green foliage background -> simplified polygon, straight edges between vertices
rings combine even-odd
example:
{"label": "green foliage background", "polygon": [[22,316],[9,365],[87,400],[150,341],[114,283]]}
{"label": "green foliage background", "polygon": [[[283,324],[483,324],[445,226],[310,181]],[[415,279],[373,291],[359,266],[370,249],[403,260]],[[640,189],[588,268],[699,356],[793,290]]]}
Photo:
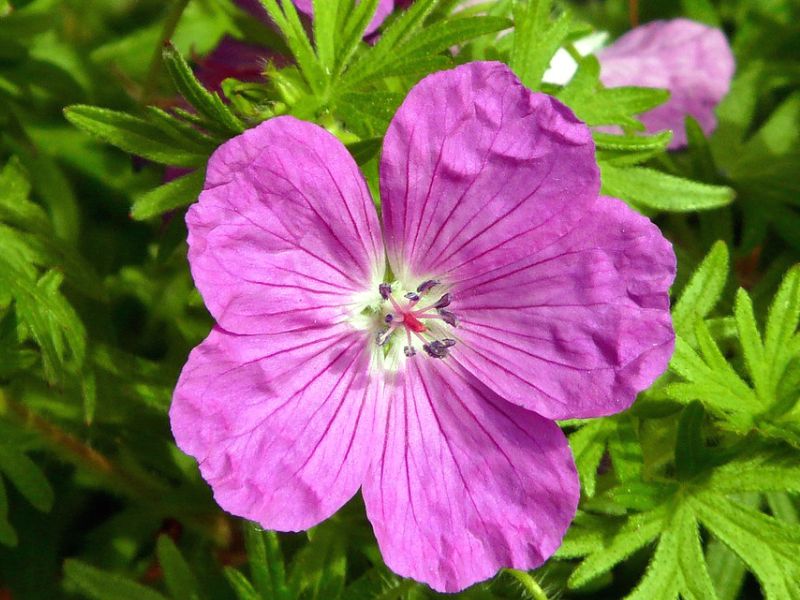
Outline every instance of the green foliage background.
{"label": "green foliage background", "polygon": [[[595,134],[604,190],[654,219],[674,245],[680,262],[672,309],[679,342],[668,372],[623,415],[564,423],[580,472],[583,494],[579,513],[556,557],[534,573],[508,570],[456,597],[489,598],[800,599],[800,265],[800,5],[792,0],[577,1],[499,0],[456,13],[454,0],[419,0],[390,19],[374,46],[361,40],[378,0],[317,2],[314,27],[306,30],[290,2],[263,0],[280,33],[250,17],[229,0],[0,0],[0,599],[94,598],[103,600],[210,599],[418,599],[436,597],[427,587],[392,575],[383,565],[359,498],[308,534],[276,535],[231,518],[216,507],[193,462],[172,443],[167,417],[172,387],[189,351],[212,325],[188,273],[182,211],[199,193],[206,159],[218,144],[265,118],[287,113],[324,125],[347,143],[375,191],[381,136],[408,89],[425,74],[471,59],[507,61],[527,86],[556,95],[590,125],[621,125],[624,135]],[[584,57],[573,80],[562,88],[541,83],[552,53],[597,28],[619,34],[629,28],[634,11],[642,21],[681,15],[724,28],[733,45],[738,68],[731,92],[718,109],[719,127],[710,139],[689,119],[689,150],[667,154],[668,133],[646,137],[636,116],[667,99],[666,91],[632,88],[602,89],[596,58]],[[223,82],[223,98],[199,85],[190,64],[211,51],[226,34],[293,59],[269,62],[262,83]],[[161,165],[187,167],[189,173],[164,185]]]}

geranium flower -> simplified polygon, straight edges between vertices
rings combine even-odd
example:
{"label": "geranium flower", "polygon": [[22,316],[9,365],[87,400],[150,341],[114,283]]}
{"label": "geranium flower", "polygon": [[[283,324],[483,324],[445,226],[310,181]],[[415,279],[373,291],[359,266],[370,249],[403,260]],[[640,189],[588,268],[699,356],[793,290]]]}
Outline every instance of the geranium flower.
{"label": "geranium flower", "polygon": [[205,189],[187,214],[191,273],[217,325],[189,357],[175,390],[170,419],[179,448],[195,457],[221,508],[281,532],[308,529],[330,516],[360,489],[387,566],[448,593],[493,575],[500,567],[535,568],[555,552],[577,508],[579,483],[567,441],[554,419],[601,416],[621,411],[664,370],[674,345],[667,292],[676,268],[672,248],[653,224],[616,199],[598,197],[599,177],[590,130],[554,98],[527,90],[504,64],[471,63],[428,76],[410,92],[386,133],[381,162],[382,225],[358,167],[343,145],[323,128],[288,117],[274,118],[221,145],[209,162]]}
{"label": "geranium flower", "polygon": [[641,119],[648,131],[653,132],[669,129],[673,130],[674,134],[669,147],[673,149],[684,147],[687,143],[684,121],[687,115],[694,117],[708,136],[716,127],[715,108],[729,90],[735,67],[735,60],[723,31],[687,19],[679,18],[673,20],[652,22],[633,29],[598,53],[601,69],[601,80],[606,87],[629,86],[664,88],[671,92],[667,102],[642,115]]}

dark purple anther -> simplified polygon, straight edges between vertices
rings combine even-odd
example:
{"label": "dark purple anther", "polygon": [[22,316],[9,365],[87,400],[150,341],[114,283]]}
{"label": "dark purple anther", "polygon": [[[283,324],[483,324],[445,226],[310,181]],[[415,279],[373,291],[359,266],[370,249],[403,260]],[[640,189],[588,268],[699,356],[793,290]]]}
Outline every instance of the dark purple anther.
{"label": "dark purple anther", "polygon": [[439,309],[437,312],[444,322],[454,327],[458,326],[457,325],[457,321],[455,315],[451,312],[445,309]]}
{"label": "dark purple anther", "polygon": [[394,318],[393,314],[390,313],[386,315],[384,321],[388,324],[393,323],[391,322],[395,319]]}
{"label": "dark purple anther", "polygon": [[424,294],[436,286],[439,285],[439,281],[435,280],[426,280],[418,286],[416,291],[420,294]]}
{"label": "dark purple anther", "polygon": [[451,302],[451,296],[449,293],[445,293],[432,307],[433,308],[440,309],[448,306]]}
{"label": "dark purple anther", "polygon": [[456,340],[449,338],[445,338],[441,340],[441,343],[444,347],[448,348],[452,347],[456,344]]}
{"label": "dark purple anther", "polygon": [[387,283],[380,283],[379,286],[379,292],[381,296],[384,300],[388,300],[388,299],[392,292],[392,288],[391,284]]}
{"label": "dark purple anther", "polygon": [[407,299],[413,302],[417,302],[420,298],[418,294],[414,292],[408,292],[403,296]]}
{"label": "dark purple anther", "polygon": [[405,356],[407,357],[411,357],[415,355],[416,354],[416,350],[412,347],[408,346],[405,346],[404,351]]}
{"label": "dark purple anther", "polygon": [[434,358],[444,358],[448,355],[449,351],[449,346],[445,345],[442,341],[436,340],[428,344],[423,345],[423,350],[430,356]]}

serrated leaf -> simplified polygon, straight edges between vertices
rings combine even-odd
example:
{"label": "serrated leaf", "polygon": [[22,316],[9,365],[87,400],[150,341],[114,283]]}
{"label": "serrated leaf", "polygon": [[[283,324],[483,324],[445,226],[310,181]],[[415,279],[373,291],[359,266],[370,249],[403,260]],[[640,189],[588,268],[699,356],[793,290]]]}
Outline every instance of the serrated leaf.
{"label": "serrated leaf", "polygon": [[597,419],[588,423],[569,436],[569,441],[575,461],[583,492],[588,497],[594,496],[596,487],[597,470],[606,448],[608,438],[613,433],[613,427],[608,419]]}
{"label": "serrated leaf", "polygon": [[271,19],[277,26],[291,51],[304,78],[312,90],[318,95],[322,92],[328,79],[325,71],[320,63],[308,37],[294,5],[290,0],[280,0],[280,7],[276,0],[260,0]]}
{"label": "serrated leaf", "polygon": [[209,156],[196,147],[182,147],[158,128],[145,120],[126,113],[85,105],[73,105],[63,110],[67,120],[80,129],[129,153],[140,156],[161,164],[188,167],[195,167],[203,165]]}
{"label": "serrated leaf", "polygon": [[724,242],[719,241],[714,244],[709,252],[694,272],[691,278],[684,288],[677,302],[672,309],[673,325],[677,334],[693,340],[694,334],[693,322],[706,317],[717,304],[722,293],[728,276],[729,254],[727,247]]}
{"label": "serrated leaf", "polygon": [[737,456],[725,464],[717,466],[710,472],[705,483],[710,489],[722,494],[730,494],[746,492],[786,492],[800,493],[800,464],[797,460],[796,451],[781,447],[770,448],[746,447],[740,450]]}
{"label": "serrated leaf", "polygon": [[642,447],[637,434],[634,420],[630,415],[622,414],[613,419],[614,425],[613,431],[610,437],[608,446],[613,468],[620,482],[625,483],[640,480],[644,461],[642,453]]}
{"label": "serrated leaf", "polygon": [[731,188],[700,183],[644,167],[619,168],[606,163],[601,165],[603,193],[631,202],[635,205],[661,211],[674,212],[688,212],[718,208],[730,204],[735,196]]}
{"label": "serrated leaf", "polygon": [[119,575],[108,573],[78,560],[71,559],[64,562],[64,574],[68,581],[73,584],[88,597],[98,600],[167,600],[164,596],[157,592]]}
{"label": "serrated leaf", "polygon": [[312,24],[317,58],[323,69],[329,71],[333,71],[336,55],[337,19],[337,10],[339,6],[339,0],[313,0],[313,19]]}
{"label": "serrated leaf", "polygon": [[554,54],[563,44],[570,30],[571,18],[567,13],[563,13],[553,21],[551,15],[553,5],[552,0],[528,0],[514,4],[514,37],[509,65],[525,86],[535,90],[539,89],[544,74],[547,69]]}
{"label": "serrated leaf", "polygon": [[380,77],[386,63],[396,58],[396,49],[411,36],[417,33],[435,4],[437,0],[416,0],[413,4],[389,25],[382,33],[375,45],[365,51],[352,63],[338,83],[337,87],[339,91],[355,88],[360,84],[374,77]]}
{"label": "serrated leaf", "polygon": [[197,200],[199,195],[202,190],[205,177],[205,170],[201,168],[158,187],[137,198],[131,208],[131,217],[137,220],[144,220],[162,215],[167,212],[186,206]]}
{"label": "serrated leaf", "polygon": [[206,90],[198,80],[185,60],[172,44],[167,43],[164,47],[162,53],[163,59],[177,89],[186,100],[202,115],[208,119],[208,127],[229,135],[236,135],[244,131],[244,125],[231,111],[224,103],[217,94]]}
{"label": "serrated leaf", "polygon": [[336,75],[338,76],[348,65],[351,59],[362,40],[364,34],[374,15],[380,0],[361,0],[355,7],[349,15],[343,26],[343,33],[339,45],[339,49],[337,55],[337,64]]}
{"label": "serrated leaf", "polygon": [[767,321],[765,330],[764,353],[769,363],[769,378],[776,383],[785,370],[787,365],[793,354],[790,342],[797,330],[800,319],[800,266],[795,266],[786,274],[768,312]]}
{"label": "serrated leaf", "polygon": [[198,588],[197,581],[189,566],[172,540],[166,535],[160,535],[157,542],[157,556],[164,575],[166,586],[173,600],[197,600],[201,597]]}
{"label": "serrated leaf", "polygon": [[754,385],[757,394],[765,404],[770,401],[774,393],[769,377],[769,370],[764,352],[764,348],[753,310],[752,302],[747,292],[740,288],[737,292],[734,308],[734,316],[736,320],[738,334],[746,365]]}
{"label": "serrated leaf", "polygon": [[756,576],[768,600],[792,600],[800,597],[800,589],[796,584],[800,577],[800,567],[796,559],[800,552],[800,526],[781,522],[758,511],[735,503],[716,495],[702,495],[694,499],[693,506],[702,524],[736,553]]}
{"label": "serrated leaf", "polygon": [[667,515],[663,507],[652,511],[631,516],[612,538],[604,541],[604,546],[591,554],[579,565],[569,578],[568,583],[570,588],[580,588],[609,570],[635,552],[655,539],[661,532]]}

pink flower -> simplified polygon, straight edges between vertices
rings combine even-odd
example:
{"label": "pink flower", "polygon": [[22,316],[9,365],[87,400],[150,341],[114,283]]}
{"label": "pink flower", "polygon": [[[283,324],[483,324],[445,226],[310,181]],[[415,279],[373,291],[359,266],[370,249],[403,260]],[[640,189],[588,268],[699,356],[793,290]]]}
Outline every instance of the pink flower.
{"label": "pink flower", "polygon": [[538,567],[556,550],[576,510],[580,487],[566,439],[553,419],[607,415],[623,410],[664,370],[674,345],[667,292],[676,268],[672,248],[653,224],[615,199],[598,197],[599,179],[590,130],[556,99],[527,90],[504,64],[474,63],[428,76],[412,90],[387,130],[381,162],[382,226],[359,168],[341,143],[320,127],[288,117],[274,118],[220,146],[209,162],[205,190],[188,212],[189,258],[194,279],[218,326],[193,350],[176,386],[170,417],[179,448],[196,458],[223,509],[279,531],[304,530],[329,517],[360,489],[386,564],[397,573],[420,580],[441,591],[457,591],[506,567]]}
{"label": "pink flower", "polygon": [[669,89],[671,95],[668,102],[644,114],[641,119],[650,133],[672,128],[674,135],[669,147],[673,149],[687,145],[684,120],[688,114],[697,120],[706,134],[710,134],[716,128],[715,107],[728,92],[735,67],[734,57],[725,37],[720,30],[686,19],[675,19],[668,21],[655,21],[634,29],[597,54],[601,65],[601,80],[606,87],[635,86]]}

